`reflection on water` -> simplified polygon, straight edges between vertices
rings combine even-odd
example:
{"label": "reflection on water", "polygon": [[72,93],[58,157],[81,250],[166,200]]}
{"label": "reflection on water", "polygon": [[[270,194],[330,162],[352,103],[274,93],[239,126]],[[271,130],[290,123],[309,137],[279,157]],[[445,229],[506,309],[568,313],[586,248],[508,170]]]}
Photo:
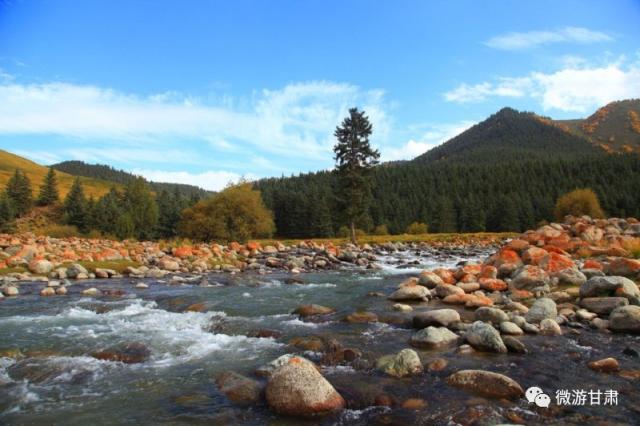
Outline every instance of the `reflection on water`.
{"label": "reflection on water", "polygon": [[[400,281],[426,267],[453,266],[464,257],[425,257],[409,251],[381,257],[382,269],[301,274],[302,283],[287,284],[283,274],[226,276],[218,275],[210,279],[226,285],[208,288],[189,285],[173,286],[149,279],[147,291],[134,288],[135,281],[124,280],[77,283],[66,297],[45,298],[36,296],[41,284],[23,284],[20,297],[0,302],[0,422],[10,424],[189,424],[267,424],[277,420],[278,424],[300,424],[300,419],[278,419],[263,404],[249,409],[236,407],[217,391],[212,379],[217,373],[233,370],[249,376],[258,367],[286,352],[301,352],[317,362],[322,355],[286,345],[291,338],[311,335],[326,339],[335,337],[343,346],[360,349],[365,363],[326,367],[323,373],[348,401],[349,409],[333,417],[304,421],[310,424],[436,424],[469,423],[479,412],[488,423],[517,417],[533,424],[558,419],[567,423],[591,421],[594,417],[631,424],[640,414],[639,380],[595,373],[585,367],[588,361],[609,356],[617,357],[626,369],[640,369],[640,360],[624,349],[640,347],[639,337],[610,335],[587,330],[570,330],[561,337],[525,336],[522,340],[531,352],[527,355],[456,355],[454,350],[419,352],[425,364],[436,358],[446,358],[450,365],[443,371],[406,379],[391,379],[365,367],[379,356],[408,347],[410,314],[394,312],[385,297],[371,297],[373,293],[389,294]],[[446,385],[444,380],[451,372],[467,368],[482,368],[507,374],[526,387],[536,385],[552,393],[557,388],[616,389],[621,394],[618,407],[577,407],[538,409],[525,402],[484,401]],[[92,354],[135,342],[148,350],[143,362],[129,363],[95,358]],[[319,322],[305,322],[290,313],[303,302],[335,307],[336,312]],[[425,399],[427,406],[421,411],[372,407],[374,399],[383,392],[398,402],[410,398]],[[341,319],[359,309],[376,313],[382,322],[370,324],[348,324]],[[80,295],[82,289],[96,285],[125,291],[125,296],[88,298]],[[276,331],[276,337],[253,337],[258,330]],[[421,310],[434,305],[414,305]]]}

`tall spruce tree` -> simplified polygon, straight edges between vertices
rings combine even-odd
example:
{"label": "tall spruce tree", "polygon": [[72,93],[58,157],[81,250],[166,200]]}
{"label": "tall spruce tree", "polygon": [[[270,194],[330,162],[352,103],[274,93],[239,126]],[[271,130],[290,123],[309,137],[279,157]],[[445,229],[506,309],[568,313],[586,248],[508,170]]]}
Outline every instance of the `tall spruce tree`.
{"label": "tall spruce tree", "polygon": [[139,239],[149,239],[153,238],[159,216],[158,209],[155,199],[145,180],[140,177],[128,183],[124,193],[125,210],[132,222],[134,231],[134,236]]}
{"label": "tall spruce tree", "polygon": [[37,202],[38,205],[43,206],[53,205],[59,202],[59,194],[57,184],[57,180],[55,172],[53,168],[49,168],[49,170],[42,185],[41,185],[39,194]]}
{"label": "tall spruce tree", "polygon": [[356,244],[356,222],[362,219],[367,212],[371,195],[371,185],[369,172],[374,165],[378,164],[380,153],[369,145],[369,138],[372,133],[372,125],[364,111],[360,111],[356,108],[350,108],[349,114],[335,130],[334,135],[338,141],[334,148],[335,158],[339,181],[339,197],[343,212],[350,227],[352,243]]}
{"label": "tall spruce tree", "polygon": [[98,200],[96,204],[94,218],[95,223],[94,226],[103,233],[106,234],[116,235],[116,226],[123,213],[121,196],[114,186],[110,191]]}
{"label": "tall spruce tree", "polygon": [[15,212],[12,203],[11,199],[5,193],[1,193],[0,196],[0,232],[8,232],[10,229],[10,225],[15,217]]}
{"label": "tall spruce tree", "polygon": [[6,195],[10,200],[16,215],[21,216],[27,213],[31,209],[33,202],[31,184],[29,179],[21,170],[16,169],[14,174],[7,183],[6,190]]}
{"label": "tall spruce tree", "polygon": [[75,226],[82,231],[86,230],[87,224],[87,202],[81,182],[79,178],[76,178],[71,188],[64,201],[64,217],[67,224]]}

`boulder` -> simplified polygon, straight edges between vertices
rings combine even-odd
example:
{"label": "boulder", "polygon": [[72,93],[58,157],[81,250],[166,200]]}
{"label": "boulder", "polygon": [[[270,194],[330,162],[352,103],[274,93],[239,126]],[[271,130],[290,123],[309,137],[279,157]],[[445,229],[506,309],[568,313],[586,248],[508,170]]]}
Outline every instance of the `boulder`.
{"label": "boulder", "polygon": [[452,386],[460,388],[486,397],[504,399],[515,399],[525,395],[522,387],[514,380],[504,375],[497,373],[481,370],[463,370],[455,373],[447,378],[447,383]]}
{"label": "boulder", "polygon": [[435,292],[438,297],[443,298],[451,295],[464,294],[465,292],[463,289],[454,285],[446,284],[441,284],[435,287]]}
{"label": "boulder", "polygon": [[612,312],[616,308],[621,306],[625,306],[629,304],[627,299],[623,297],[589,297],[581,300],[580,302],[580,306],[586,309],[599,315],[607,315]]}
{"label": "boulder", "polygon": [[460,315],[455,309],[438,309],[434,310],[416,313],[413,318],[413,327],[421,329],[430,326],[442,326],[446,327],[461,321]]}
{"label": "boulder", "polygon": [[608,358],[593,361],[588,364],[589,368],[595,371],[608,373],[615,372],[620,370],[620,366],[618,361],[614,358]]}
{"label": "boulder", "polygon": [[119,345],[92,353],[93,358],[102,360],[122,362],[126,364],[142,363],[148,359],[151,353],[147,346],[141,343],[135,342]]}
{"label": "boulder", "polygon": [[552,299],[548,298],[541,298],[536,300],[529,310],[525,315],[525,318],[527,322],[536,324],[541,322],[544,319],[549,318],[553,319],[558,316],[556,303]]}
{"label": "boulder", "polygon": [[607,275],[617,275],[631,277],[640,277],[640,260],[621,257],[610,260],[610,262],[605,265],[604,270]]}
{"label": "boulder", "polygon": [[424,286],[428,288],[434,288],[440,284],[444,284],[444,282],[440,276],[433,272],[429,271],[423,271],[419,277],[418,284]]}
{"label": "boulder", "polygon": [[216,387],[230,400],[237,404],[251,404],[259,401],[262,393],[262,387],[259,382],[241,375],[235,372],[230,371],[219,374],[215,379]]}
{"label": "boulder", "polygon": [[72,279],[81,279],[86,278],[88,277],[88,273],[87,269],[83,267],[83,266],[77,263],[75,263],[66,269],[66,277]]}
{"label": "boulder", "polygon": [[267,378],[271,376],[275,370],[282,366],[287,364],[292,358],[300,358],[301,362],[305,362],[317,370],[317,366],[312,362],[302,357],[298,357],[292,354],[286,354],[281,356],[258,368],[254,373],[258,376]]}
{"label": "boulder", "polygon": [[413,311],[413,308],[409,305],[399,303],[395,303],[393,306],[393,309],[397,311],[404,312],[409,312]]}
{"label": "boulder", "polygon": [[326,315],[334,313],[336,311],[332,308],[320,305],[314,304],[308,304],[306,305],[302,305],[297,308],[292,312],[302,317],[306,317],[318,315]]}
{"label": "boulder", "polygon": [[419,348],[432,349],[437,349],[450,346],[456,344],[460,337],[445,327],[436,327],[430,326],[420,330],[413,334],[410,340],[411,345]]}
{"label": "boulder", "polygon": [[163,270],[168,271],[172,271],[172,272],[181,270],[180,269],[180,265],[178,261],[168,258],[163,258],[158,261],[158,267]]}
{"label": "boulder", "polygon": [[487,307],[479,307],[475,312],[475,320],[478,321],[491,322],[489,323],[499,324],[502,322],[508,321],[509,318],[507,314],[501,310],[497,308]]}
{"label": "boulder", "polygon": [[568,268],[558,272],[552,275],[558,280],[558,284],[565,285],[580,286],[585,283],[587,279],[586,275],[575,268]]}
{"label": "boulder", "polygon": [[637,333],[640,334],[640,306],[629,305],[616,308],[611,313],[609,317],[609,327],[612,331],[621,332]]}
{"label": "boulder", "polygon": [[527,348],[521,341],[516,338],[512,336],[504,336],[503,341],[505,345],[510,353],[525,354],[528,352]]}
{"label": "boulder", "polygon": [[83,290],[81,294],[87,296],[94,296],[99,295],[101,294],[99,290],[97,288],[93,287],[91,288],[90,288]]}
{"label": "boulder", "polygon": [[411,375],[419,374],[423,372],[423,367],[420,359],[417,353],[411,349],[404,349],[396,354],[383,356],[376,361],[376,368],[391,376],[400,377]]}
{"label": "boulder", "polygon": [[424,287],[415,283],[412,284],[404,285],[390,295],[388,298],[393,301],[420,301],[427,300],[430,295],[430,291],[425,287]]}
{"label": "boulder", "polygon": [[276,412],[283,415],[298,416],[309,416],[322,415],[341,410],[345,407],[345,401],[329,382],[309,363],[299,357],[292,357],[286,363],[275,370],[267,383],[265,395],[269,407]]}
{"label": "boulder", "polygon": [[539,290],[548,290],[548,287],[550,280],[548,273],[539,267],[532,265],[525,265],[514,272],[514,276],[510,284],[517,290],[528,290],[532,291]]}
{"label": "boulder", "polygon": [[366,312],[355,312],[349,315],[345,319],[345,321],[351,323],[365,323],[378,322],[378,316],[374,313],[364,311]]}
{"label": "boulder", "polygon": [[522,329],[516,324],[513,322],[509,321],[505,321],[500,323],[500,330],[502,334],[511,335],[521,335],[524,333]]}
{"label": "boulder", "polygon": [[470,345],[479,350],[484,351],[502,353],[506,353],[507,349],[502,340],[498,331],[489,324],[481,321],[475,321],[466,331],[465,337]]}
{"label": "boulder", "polygon": [[555,336],[562,335],[562,331],[558,323],[554,319],[548,318],[544,318],[540,323],[540,334],[545,335],[551,336]]}
{"label": "boulder", "polygon": [[2,288],[2,292],[4,295],[5,296],[17,296],[19,293],[18,287],[9,285]]}
{"label": "boulder", "polygon": [[626,277],[618,276],[595,276],[588,279],[580,288],[580,297],[584,298],[588,297],[605,296],[612,296],[618,291],[627,296],[632,304],[640,304],[640,291],[635,283]]}
{"label": "boulder", "polygon": [[46,287],[42,289],[39,291],[40,296],[52,296],[56,294],[56,290],[54,288],[50,287]]}
{"label": "boulder", "polygon": [[53,269],[53,265],[50,261],[43,259],[37,259],[31,261],[28,266],[30,272],[34,274],[41,275],[46,275],[50,273]]}

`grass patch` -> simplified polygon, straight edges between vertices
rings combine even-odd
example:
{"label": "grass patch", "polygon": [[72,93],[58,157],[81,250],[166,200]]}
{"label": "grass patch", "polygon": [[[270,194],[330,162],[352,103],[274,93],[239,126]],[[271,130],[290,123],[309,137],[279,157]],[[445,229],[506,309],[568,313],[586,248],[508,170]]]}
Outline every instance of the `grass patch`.
{"label": "grass patch", "polygon": [[136,268],[141,266],[141,263],[135,261],[127,260],[117,260],[115,261],[82,261],[65,263],[63,266],[68,267],[74,263],[78,263],[91,272],[95,272],[96,269],[110,269],[114,270],[120,274],[124,272],[127,267],[132,267]]}
{"label": "grass patch", "polygon": [[[500,241],[509,238],[513,238],[519,235],[518,233],[429,233],[425,234],[377,235],[367,235],[358,238],[358,244],[380,244],[388,242],[417,243],[421,242],[430,243],[457,243],[461,244],[470,243],[483,240],[491,240]],[[337,237],[335,238],[288,239],[270,239],[256,240],[263,245],[272,245],[278,242],[287,245],[297,244],[303,241],[313,241],[317,243],[327,243],[331,242],[335,245],[342,245],[350,242],[350,239],[346,237]]]}
{"label": "grass patch", "polygon": [[0,268],[0,275],[6,275],[12,273],[22,273],[27,272],[27,269],[23,267],[6,267],[4,268]]}
{"label": "grass patch", "polygon": [[624,241],[622,244],[623,248],[629,251],[632,257],[638,259],[640,258],[640,239],[638,238],[633,238],[635,239]]}

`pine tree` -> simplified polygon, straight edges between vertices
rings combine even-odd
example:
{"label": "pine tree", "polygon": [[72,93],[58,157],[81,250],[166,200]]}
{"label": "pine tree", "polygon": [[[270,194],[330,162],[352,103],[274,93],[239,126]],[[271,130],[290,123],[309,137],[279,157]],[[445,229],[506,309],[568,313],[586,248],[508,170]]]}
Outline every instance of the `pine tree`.
{"label": "pine tree", "polygon": [[21,170],[16,169],[14,174],[7,183],[6,194],[10,200],[16,215],[21,216],[27,213],[31,208],[33,204],[32,192],[30,180],[28,178]]}
{"label": "pine tree", "polygon": [[106,234],[116,235],[116,226],[120,217],[123,215],[122,201],[121,196],[114,186],[110,191],[98,200],[96,204],[94,218],[94,225],[97,229]]}
{"label": "pine tree", "polygon": [[10,225],[15,217],[15,212],[12,203],[11,199],[5,193],[1,193],[0,196],[0,232],[9,232],[11,229]]}
{"label": "pine tree", "polygon": [[49,168],[48,172],[43,183],[40,188],[40,191],[37,203],[41,206],[47,206],[56,204],[59,200],[59,194],[57,184],[57,180],[55,172],[53,168]]}
{"label": "pine tree", "polygon": [[84,192],[80,179],[76,178],[71,188],[64,201],[64,213],[65,221],[67,224],[75,226],[79,229],[84,231],[86,228],[87,201]]}
{"label": "pine tree", "polygon": [[433,231],[441,233],[452,233],[457,231],[456,218],[456,213],[454,209],[453,204],[449,198],[442,196],[436,204],[437,207],[433,214]]}
{"label": "pine tree", "polygon": [[350,108],[348,117],[344,119],[341,125],[336,128],[334,135],[338,141],[334,148],[336,164],[339,181],[339,190],[343,212],[350,226],[352,243],[357,244],[355,225],[367,212],[371,195],[369,171],[377,164],[380,156],[379,152],[371,147],[369,143],[369,138],[372,133],[372,126],[367,116],[356,108]]}
{"label": "pine tree", "polygon": [[158,207],[153,195],[144,179],[140,177],[130,182],[126,187],[124,196],[125,206],[125,210],[131,219],[134,229],[134,236],[139,239],[150,239],[154,237],[154,233],[158,219]]}
{"label": "pine tree", "polygon": [[501,196],[499,204],[500,214],[497,225],[497,230],[504,232],[516,232],[520,230],[519,212],[516,204],[514,201],[515,194],[511,196]]}

